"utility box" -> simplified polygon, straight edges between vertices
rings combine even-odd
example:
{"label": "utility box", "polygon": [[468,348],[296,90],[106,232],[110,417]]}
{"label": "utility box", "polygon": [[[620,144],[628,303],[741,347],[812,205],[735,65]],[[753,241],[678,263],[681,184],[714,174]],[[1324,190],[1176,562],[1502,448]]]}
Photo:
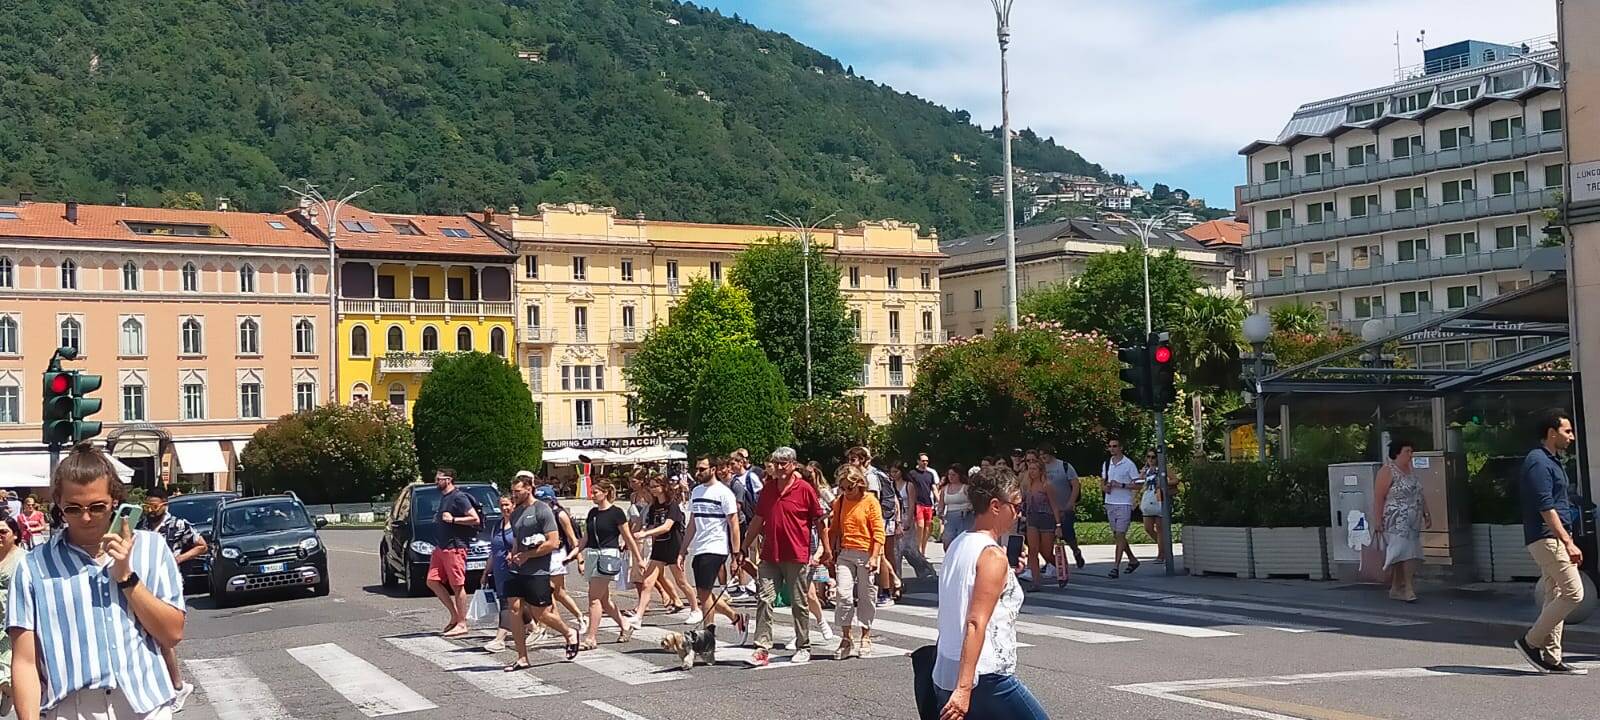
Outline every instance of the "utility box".
{"label": "utility box", "polygon": [[1338,581],[1382,581],[1385,575],[1383,568],[1383,554],[1378,545],[1379,539],[1376,533],[1371,534],[1371,543],[1359,552],[1349,546],[1348,538],[1354,519],[1351,513],[1358,512],[1363,515],[1369,531],[1374,520],[1372,516],[1375,494],[1375,477],[1382,464],[1374,462],[1355,462],[1328,465],[1328,472],[1331,528],[1328,543],[1331,575]]}
{"label": "utility box", "polygon": [[1467,485],[1465,457],[1457,452],[1426,451],[1413,453],[1412,467],[1423,489],[1423,497],[1432,519],[1431,526],[1422,531],[1425,572],[1436,579],[1455,581],[1474,577],[1476,562],[1472,554],[1469,511],[1470,491]]}

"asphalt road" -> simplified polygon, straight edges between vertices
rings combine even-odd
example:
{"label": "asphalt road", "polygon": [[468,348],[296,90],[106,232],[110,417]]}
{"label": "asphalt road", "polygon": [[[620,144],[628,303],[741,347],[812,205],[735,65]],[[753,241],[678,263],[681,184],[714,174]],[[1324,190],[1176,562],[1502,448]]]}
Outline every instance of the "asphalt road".
{"label": "asphalt road", "polygon": [[[606,645],[569,664],[551,642],[540,646],[531,671],[508,675],[500,669],[512,656],[482,651],[483,637],[448,642],[432,635],[443,622],[443,611],[434,599],[402,597],[377,587],[376,530],[330,530],[332,596],[276,598],[227,610],[214,610],[202,596],[194,598],[180,655],[199,691],[181,716],[187,720],[297,718],[621,718],[625,720],[707,720],[742,718],[915,718],[908,652],[933,640],[933,585],[915,582],[904,606],[879,611],[878,657],[840,662],[820,658],[802,667],[780,662],[759,672],[734,661],[749,650],[723,648],[720,666],[677,672],[674,657],[650,642],[680,621],[654,613],[633,643]],[[1021,676],[1054,717],[1116,720],[1230,718],[1357,720],[1376,718],[1454,718],[1462,720],[1600,718],[1600,679],[1534,676],[1508,647],[1517,630],[1505,624],[1428,618],[1426,602],[1401,618],[1311,592],[1300,600],[1250,598],[1252,583],[1230,582],[1228,597],[1200,578],[1160,582],[1154,564],[1114,582],[1104,577],[1105,566],[1090,565],[1066,588],[1029,595],[1019,633]],[[1597,636],[1573,632],[1568,654],[1579,661],[1593,656]],[[601,641],[616,639],[608,620]]]}

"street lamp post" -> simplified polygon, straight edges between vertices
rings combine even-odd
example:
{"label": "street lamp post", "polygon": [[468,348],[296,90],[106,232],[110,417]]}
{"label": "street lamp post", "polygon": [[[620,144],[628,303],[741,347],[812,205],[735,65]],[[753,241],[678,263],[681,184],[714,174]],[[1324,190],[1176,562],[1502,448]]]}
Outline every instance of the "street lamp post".
{"label": "street lamp post", "polygon": [[1153,331],[1153,323],[1149,273],[1150,235],[1156,225],[1161,224],[1174,215],[1174,210],[1159,216],[1137,220],[1120,214],[1112,213],[1105,214],[1105,219],[1124,223],[1132,227],[1140,239],[1143,259],[1143,286],[1146,336]]}
{"label": "street lamp post", "polygon": [[811,245],[811,233],[818,227],[834,217],[837,213],[832,213],[808,225],[781,212],[775,211],[768,215],[769,218],[796,231],[802,242],[804,302],[804,340],[806,371],[806,395],[808,399],[813,397],[812,379],[811,314],[811,306],[809,280],[809,260]]}
{"label": "street lamp post", "polygon": [[[325,197],[322,188],[301,177],[298,188],[285,185],[281,187],[299,198],[301,206],[307,209],[307,216],[314,226],[319,210],[325,221],[324,232],[328,242],[329,276],[328,280],[329,338],[327,361],[328,369],[328,397],[330,402],[338,403],[338,331],[337,322],[338,274],[336,237],[338,225],[337,217],[344,207],[356,198],[379,187],[375,185],[334,198]],[[337,194],[342,193],[355,178],[349,178]]]}
{"label": "street lamp post", "polygon": [[1256,436],[1258,447],[1258,461],[1264,461],[1266,457],[1265,418],[1265,403],[1262,394],[1261,380],[1264,375],[1265,343],[1270,336],[1271,322],[1269,315],[1258,313],[1245,318],[1243,325],[1243,333],[1247,342],[1251,343],[1254,353],[1254,370],[1253,375],[1254,401],[1256,408]]}
{"label": "street lamp post", "polygon": [[1009,110],[1009,81],[1007,55],[1010,40],[1009,17],[1014,0],[990,0],[996,16],[997,37],[1000,53],[1001,77],[1001,95],[1004,190],[1004,207],[1006,238],[1006,305],[1008,326],[1012,329],[1018,328],[1015,225],[1014,220],[1014,183]]}

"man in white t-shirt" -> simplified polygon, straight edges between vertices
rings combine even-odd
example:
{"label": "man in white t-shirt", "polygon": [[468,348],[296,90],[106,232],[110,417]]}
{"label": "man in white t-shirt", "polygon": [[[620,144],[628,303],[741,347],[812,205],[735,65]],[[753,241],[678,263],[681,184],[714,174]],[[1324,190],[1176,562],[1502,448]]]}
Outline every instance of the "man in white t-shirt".
{"label": "man in white t-shirt", "polygon": [[717,479],[710,457],[697,458],[694,472],[698,483],[690,495],[688,532],[681,551],[690,566],[699,603],[712,617],[708,618],[692,613],[686,624],[694,625],[706,618],[708,625],[714,625],[714,615],[720,613],[729,618],[741,637],[738,644],[742,645],[749,629],[746,617],[735,612],[723,596],[712,606],[711,597],[717,583],[718,574],[731,558],[737,564],[740,560],[741,534],[737,516],[738,508],[733,491]]}
{"label": "man in white t-shirt", "polygon": [[1111,439],[1106,447],[1111,456],[1102,467],[1101,484],[1107,516],[1115,541],[1114,564],[1108,575],[1112,578],[1120,576],[1121,558],[1125,552],[1129,560],[1127,572],[1133,572],[1141,565],[1129,546],[1126,534],[1131,521],[1133,505],[1143,483],[1143,476],[1137,464],[1124,455],[1122,443],[1117,439]]}

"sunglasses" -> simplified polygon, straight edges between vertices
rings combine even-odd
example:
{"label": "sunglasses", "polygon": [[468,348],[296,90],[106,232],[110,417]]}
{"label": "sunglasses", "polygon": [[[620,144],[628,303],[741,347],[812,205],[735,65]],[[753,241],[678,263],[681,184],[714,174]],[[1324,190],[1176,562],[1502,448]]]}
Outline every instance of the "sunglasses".
{"label": "sunglasses", "polygon": [[81,517],[96,516],[94,517],[103,516],[111,510],[112,504],[108,502],[95,502],[87,506],[73,505],[60,506],[60,510],[64,516]]}

